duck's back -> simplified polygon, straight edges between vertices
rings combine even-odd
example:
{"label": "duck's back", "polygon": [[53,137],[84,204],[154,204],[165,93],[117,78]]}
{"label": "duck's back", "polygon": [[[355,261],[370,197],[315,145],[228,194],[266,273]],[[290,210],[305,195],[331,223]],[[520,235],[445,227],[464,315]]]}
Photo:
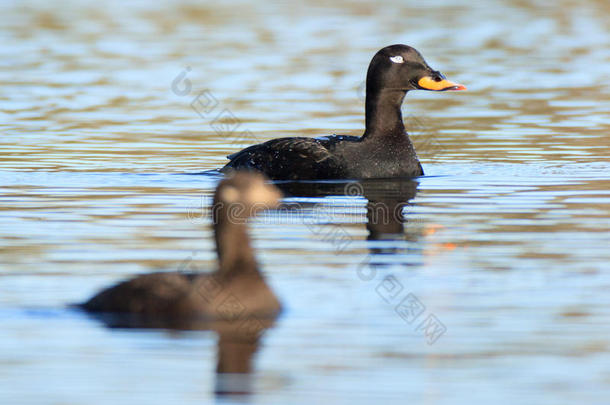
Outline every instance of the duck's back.
{"label": "duck's back", "polygon": [[338,135],[314,138],[298,137],[273,139],[263,143],[251,146],[229,156],[230,162],[220,170],[226,172],[233,170],[253,170],[261,172],[275,180],[357,179],[376,178],[411,177],[423,175],[423,171],[413,147],[406,133],[400,136],[388,139],[364,138],[354,136]]}
{"label": "duck's back", "polygon": [[341,143],[346,143],[358,142],[360,138],[351,136],[335,135],[331,136],[316,138],[298,137],[273,139],[263,143],[251,146],[229,156],[230,162],[220,170],[224,172],[242,169],[259,171],[264,173],[270,178],[276,180],[331,179],[342,178],[346,177],[346,162],[335,151],[336,146]]}
{"label": "duck's back", "polygon": [[227,320],[251,317],[274,317],[281,309],[279,301],[256,270],[231,276],[221,276],[216,273],[206,274],[189,274],[174,272],[144,274],[106,289],[79,306],[88,312],[100,313],[132,315],[147,319],[178,319]]}
{"label": "duck's back", "polygon": [[103,290],[81,305],[83,309],[92,312],[140,314],[149,316],[168,315],[175,313],[184,307],[192,287],[195,275],[173,272],[153,273],[141,275],[127,281],[122,282],[112,287]]}

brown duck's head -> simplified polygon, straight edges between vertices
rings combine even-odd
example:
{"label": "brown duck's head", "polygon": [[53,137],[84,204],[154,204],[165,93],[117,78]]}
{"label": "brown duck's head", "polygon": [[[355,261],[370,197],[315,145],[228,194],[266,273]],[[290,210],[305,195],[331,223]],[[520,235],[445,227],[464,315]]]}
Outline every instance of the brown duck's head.
{"label": "brown duck's head", "polygon": [[367,75],[367,93],[372,91],[393,90],[407,91],[412,90],[451,91],[466,90],[465,86],[447,80],[443,74],[431,68],[417,50],[409,46],[400,44],[388,46],[378,51],[371,61]]}
{"label": "brown duck's head", "polygon": [[[278,208],[282,194],[276,186],[266,182],[266,178],[262,174],[251,172],[238,172],[233,173],[218,184],[214,197],[214,212],[218,212],[225,209],[230,219],[243,220],[256,214],[264,210]],[[220,218],[214,217],[215,221]]]}

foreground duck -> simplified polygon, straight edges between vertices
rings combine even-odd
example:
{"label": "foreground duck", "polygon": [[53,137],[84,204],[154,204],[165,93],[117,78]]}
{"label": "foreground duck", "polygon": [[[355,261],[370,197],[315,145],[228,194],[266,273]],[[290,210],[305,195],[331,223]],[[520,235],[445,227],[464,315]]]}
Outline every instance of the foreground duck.
{"label": "foreground duck", "polygon": [[117,320],[116,325],[124,326],[122,315],[129,315],[129,323],[152,327],[178,327],[191,324],[191,320],[214,321],[231,321],[249,318],[273,318],[280,312],[280,303],[259,272],[247,232],[246,222],[249,217],[266,208],[273,208],[278,205],[281,194],[277,188],[265,182],[261,175],[253,173],[239,173],[220,182],[214,195],[213,220],[219,265],[215,272],[206,274],[171,272],[144,274],[104,290],[79,306],[86,311],[111,315]]}
{"label": "foreground duck", "polygon": [[280,138],[254,145],[228,156],[231,161],[222,168],[222,173],[240,169],[260,171],[275,180],[341,179],[348,178],[360,179],[375,178],[411,177],[423,175],[423,170],[407,133],[402,119],[401,106],[406,93],[411,90],[450,91],[465,90],[464,86],[447,80],[441,73],[432,69],[417,50],[405,45],[392,45],[379,50],[372,59],[368,69],[366,84],[365,129],[362,137],[339,135],[316,138],[300,137]]}

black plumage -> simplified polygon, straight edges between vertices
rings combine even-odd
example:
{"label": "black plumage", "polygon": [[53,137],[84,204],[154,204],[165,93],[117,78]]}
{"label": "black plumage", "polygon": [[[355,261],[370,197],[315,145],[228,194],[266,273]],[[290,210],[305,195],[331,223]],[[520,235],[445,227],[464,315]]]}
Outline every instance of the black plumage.
{"label": "black plumage", "polygon": [[407,92],[416,89],[440,91],[465,89],[464,86],[448,81],[441,73],[430,68],[417,50],[405,45],[392,45],[378,51],[369,65],[366,86],[365,132],[361,137],[342,135],[335,135],[315,138],[299,137],[273,139],[247,148],[228,156],[230,161],[220,171],[225,172],[238,169],[259,171],[276,180],[351,179],[411,177],[423,175],[423,169],[403,124],[401,106]]}

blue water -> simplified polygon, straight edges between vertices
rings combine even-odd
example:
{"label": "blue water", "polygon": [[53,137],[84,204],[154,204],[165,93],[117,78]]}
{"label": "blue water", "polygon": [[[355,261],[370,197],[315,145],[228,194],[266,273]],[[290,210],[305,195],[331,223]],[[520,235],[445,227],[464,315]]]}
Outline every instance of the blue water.
{"label": "blue water", "polygon": [[[205,403],[462,403],[603,404],[610,395],[610,266],[610,175],[608,131],[610,52],[605,1],[566,3],[499,1],[482,4],[438,1],[418,4],[340,2],[333,5],[174,2],[98,5],[76,0],[63,7],[35,1],[0,4],[0,85],[0,104],[0,404]],[[294,186],[301,192],[286,196],[284,209],[266,213],[251,221],[250,230],[262,270],[286,309],[264,333],[251,358],[252,372],[240,377],[248,395],[219,395],[214,392],[229,377],[215,374],[220,341],[215,331],[187,331],[112,329],[70,307],[111,283],[144,272],[178,270],[182,265],[210,272],[216,265],[208,213],[212,193],[221,176],[211,171],[226,163],[225,155],[252,143],[281,136],[359,135],[364,122],[362,84],[369,59],[378,48],[397,41],[416,46],[432,66],[470,89],[460,94],[409,93],[403,115],[427,175],[410,182],[363,184],[356,182]],[[367,216],[368,201],[392,205],[403,203],[402,220],[375,227]],[[183,71],[191,87],[171,87]],[[213,104],[192,106],[197,97]]]}

